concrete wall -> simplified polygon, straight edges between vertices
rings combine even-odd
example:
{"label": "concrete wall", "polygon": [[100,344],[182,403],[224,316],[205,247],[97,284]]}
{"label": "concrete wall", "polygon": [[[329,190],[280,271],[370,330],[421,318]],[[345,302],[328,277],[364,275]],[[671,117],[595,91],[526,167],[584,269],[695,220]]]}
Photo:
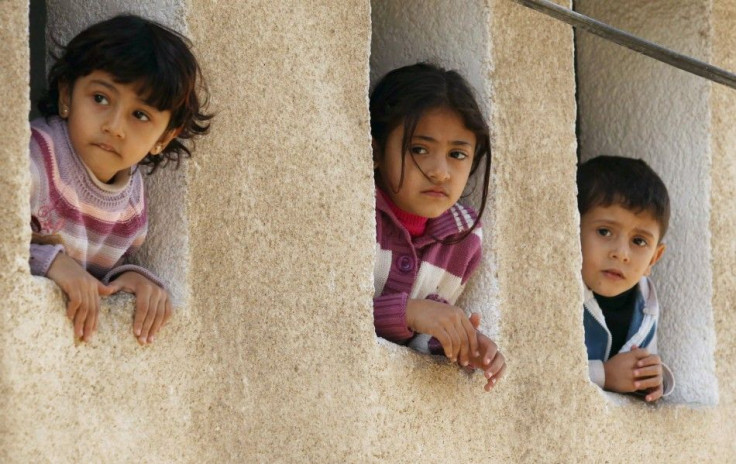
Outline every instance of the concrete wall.
{"label": "concrete wall", "polygon": [[[733,92],[714,87],[704,102],[713,115],[703,143],[712,147],[712,163],[700,166],[711,179],[710,205],[711,261],[716,376],[722,381],[717,405],[704,407],[664,402],[654,406],[602,392],[588,381],[582,330],[578,220],[575,203],[576,119],[573,35],[570,28],[506,0],[409,2],[404,6],[367,0],[234,3],[191,0],[187,3],[103,4],[98,11],[78,2],[49,3],[49,23],[66,38],[89,21],[129,6],[190,34],[209,83],[217,119],[185,170],[155,174],[178,182],[176,199],[152,198],[162,211],[180,211],[172,217],[153,211],[160,223],[188,238],[188,247],[160,235],[144,259],[183,287],[181,308],[154,345],[141,349],[131,335],[132,298],[117,296],[104,301],[99,336],[91,344],[74,344],[60,292],[48,280],[30,277],[27,270],[28,12],[24,2],[9,2],[0,12],[0,38],[10,52],[0,72],[0,119],[8,130],[0,152],[0,294],[6,296],[0,347],[0,462],[17,462],[729,462],[736,459],[734,386],[734,283],[736,212],[733,191],[736,169],[729,149],[736,141],[730,118]],[[464,69],[484,100],[494,134],[493,218],[486,226],[488,260],[468,298],[468,305],[491,305],[489,325],[507,357],[509,376],[487,395],[480,376],[466,376],[444,361],[422,356],[374,337],[371,309],[374,232],[373,187],[367,105],[369,76],[430,51],[441,62]],[[715,0],[703,23],[712,60],[734,69],[736,2]],[[436,25],[436,34],[416,34],[403,56],[375,50],[401,24]],[[454,29],[443,26],[454,17],[463,18]],[[468,31],[472,39],[465,45],[456,35]],[[413,11],[428,17],[413,21]]]}

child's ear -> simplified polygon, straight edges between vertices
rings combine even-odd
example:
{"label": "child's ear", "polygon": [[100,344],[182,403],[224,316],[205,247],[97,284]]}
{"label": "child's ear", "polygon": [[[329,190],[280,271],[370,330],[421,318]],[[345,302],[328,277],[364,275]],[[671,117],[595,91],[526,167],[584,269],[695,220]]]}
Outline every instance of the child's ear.
{"label": "child's ear", "polygon": [[65,82],[59,82],[58,87],[58,95],[59,95],[57,104],[59,116],[64,119],[68,117],[70,109],[71,91],[70,86]]}
{"label": "child's ear", "polygon": [[172,140],[178,136],[181,131],[181,128],[177,128],[165,132],[159,139],[150,152],[153,155],[157,155],[161,153],[168,145]]}
{"label": "child's ear", "polygon": [[372,138],[372,144],[371,142],[372,148],[373,168],[375,170],[379,168],[379,161],[381,158],[381,151],[379,146],[378,143],[375,138]]}
{"label": "child's ear", "polygon": [[661,258],[667,246],[663,243],[660,243],[657,248],[644,274],[645,276],[649,276],[653,267]]}

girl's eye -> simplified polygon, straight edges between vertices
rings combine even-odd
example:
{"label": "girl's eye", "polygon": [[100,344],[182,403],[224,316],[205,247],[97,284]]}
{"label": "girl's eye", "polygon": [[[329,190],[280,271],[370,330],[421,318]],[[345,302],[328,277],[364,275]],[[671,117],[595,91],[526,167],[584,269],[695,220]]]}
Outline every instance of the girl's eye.
{"label": "girl's eye", "polygon": [[95,102],[101,104],[108,104],[108,100],[107,99],[104,95],[98,94],[94,94],[94,96],[93,97]]}
{"label": "girl's eye", "polygon": [[147,114],[141,111],[134,111],[133,116],[134,114],[134,117],[142,121],[149,121],[150,119]]}
{"label": "girl's eye", "polygon": [[450,153],[450,157],[459,160],[463,160],[469,157],[468,156],[466,153],[465,153],[461,151],[454,151]]}
{"label": "girl's eye", "polygon": [[420,146],[414,146],[412,147],[411,148],[411,153],[415,155],[418,155],[427,154],[428,152],[424,147]]}
{"label": "girl's eye", "polygon": [[609,229],[605,228],[598,228],[597,231],[598,235],[604,237],[609,237],[613,234],[612,233]]}
{"label": "girl's eye", "polygon": [[643,238],[634,238],[633,241],[634,244],[640,247],[646,247],[648,244],[647,240]]}

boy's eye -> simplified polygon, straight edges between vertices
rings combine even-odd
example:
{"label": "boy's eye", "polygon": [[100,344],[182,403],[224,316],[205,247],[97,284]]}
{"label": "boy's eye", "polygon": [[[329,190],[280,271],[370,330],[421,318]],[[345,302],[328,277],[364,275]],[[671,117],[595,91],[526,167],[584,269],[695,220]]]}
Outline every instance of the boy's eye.
{"label": "boy's eye", "polygon": [[633,241],[634,244],[640,247],[646,247],[648,244],[647,240],[643,238],[634,238]]}
{"label": "boy's eye", "polygon": [[465,153],[461,151],[454,151],[450,153],[450,157],[459,160],[463,160],[469,157],[468,156],[466,153]]}
{"label": "boy's eye", "polygon": [[599,235],[603,237],[609,237],[613,234],[612,233],[609,229],[605,228],[598,228],[597,231],[598,235]]}
{"label": "boy's eye", "polygon": [[95,102],[101,104],[107,104],[108,102],[107,98],[103,95],[99,94],[94,94],[94,96],[93,97]]}
{"label": "boy's eye", "polygon": [[150,119],[147,114],[141,111],[134,111],[133,116],[134,114],[134,117],[142,121],[149,121]]}

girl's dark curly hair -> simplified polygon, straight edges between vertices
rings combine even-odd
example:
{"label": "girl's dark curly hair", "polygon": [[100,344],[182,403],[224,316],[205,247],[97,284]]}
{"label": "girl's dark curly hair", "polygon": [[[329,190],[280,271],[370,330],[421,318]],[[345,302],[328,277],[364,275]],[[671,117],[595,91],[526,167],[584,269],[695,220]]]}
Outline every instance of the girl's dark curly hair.
{"label": "girl's dark curly hair", "polygon": [[[62,53],[58,56],[48,75],[48,92],[39,100],[38,107],[43,116],[58,115],[59,84],[66,84],[71,90],[76,79],[98,70],[111,74],[116,82],[126,84],[135,83],[145,102],[161,111],[171,111],[171,117],[167,130],[179,130],[178,134],[159,155],[147,154],[139,164],[150,166],[149,174],[153,173],[162,162],[164,167],[171,160],[178,166],[182,157],[191,157],[190,149],[182,141],[207,133],[212,115],[203,112],[207,98],[207,92],[198,63],[190,49],[191,43],[182,35],[162,25],[135,15],[120,15],[93,25],[81,32],[70,41],[66,47],[60,46]],[[204,94],[204,101],[200,100],[198,93]]]}
{"label": "girl's dark curly hair", "polygon": [[[410,145],[416,126],[424,114],[433,109],[446,108],[456,112],[461,118],[467,128],[476,135],[476,148],[470,174],[474,173],[485,159],[481,203],[478,212],[478,216],[471,228],[449,242],[457,242],[462,240],[478,226],[487,202],[491,163],[489,128],[477,103],[470,85],[459,73],[427,63],[419,63],[393,70],[384,76],[378,83],[371,94],[370,99],[371,134],[379,149],[379,155],[383,156],[389,134],[397,127],[403,124],[403,132],[402,147],[403,153],[410,153]],[[402,160],[399,190],[403,184],[405,155]]]}

